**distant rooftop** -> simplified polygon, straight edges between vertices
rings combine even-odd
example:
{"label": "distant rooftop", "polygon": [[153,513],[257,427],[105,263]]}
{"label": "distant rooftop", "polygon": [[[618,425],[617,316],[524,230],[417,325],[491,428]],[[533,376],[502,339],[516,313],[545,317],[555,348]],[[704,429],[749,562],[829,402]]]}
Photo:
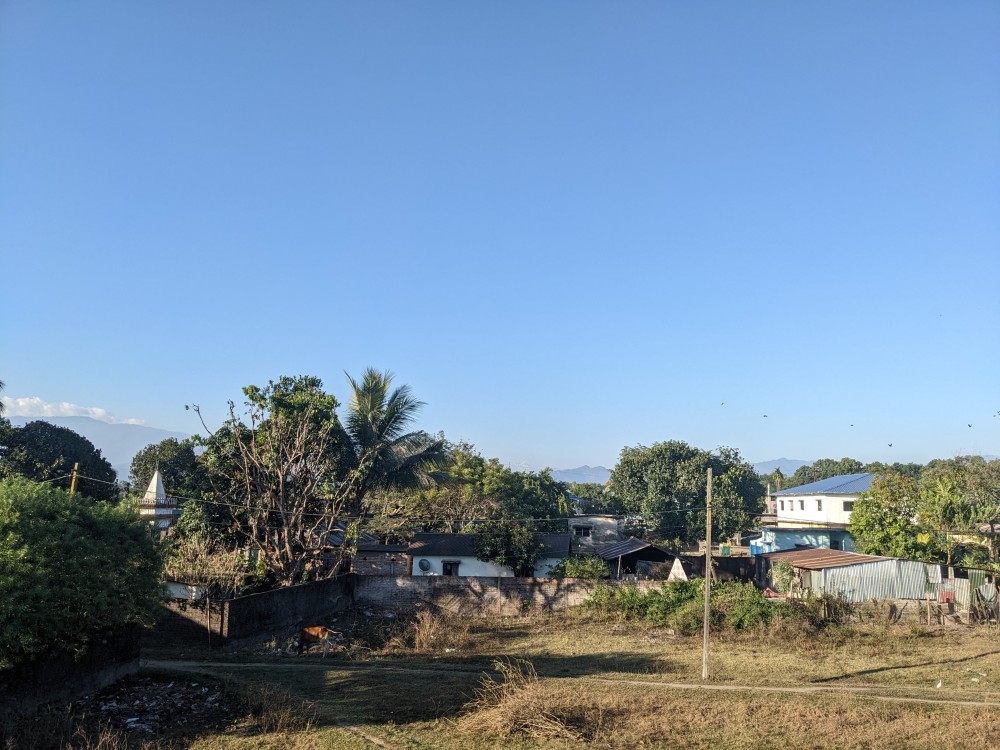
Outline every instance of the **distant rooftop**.
{"label": "distant rooftop", "polygon": [[889,558],[823,548],[814,548],[779,551],[766,553],[759,556],[774,562],[783,561],[789,562],[793,567],[810,570],[816,570],[877,562],[896,558]]}
{"label": "distant rooftop", "polygon": [[601,547],[594,551],[601,557],[606,560],[610,560],[649,548],[659,549],[662,553],[666,551],[648,542],[632,537],[631,537],[626,540]]}
{"label": "distant rooftop", "polygon": [[829,495],[842,494],[847,495],[858,494],[868,491],[875,476],[872,472],[858,474],[840,475],[803,485],[772,493],[773,496],[806,495],[822,494]]}
{"label": "distant rooftop", "polygon": [[[478,553],[476,534],[444,533],[415,533],[407,551],[413,555],[436,556],[476,557]],[[540,548],[539,555],[543,558],[568,557],[572,536],[567,533],[537,533],[532,536]]]}

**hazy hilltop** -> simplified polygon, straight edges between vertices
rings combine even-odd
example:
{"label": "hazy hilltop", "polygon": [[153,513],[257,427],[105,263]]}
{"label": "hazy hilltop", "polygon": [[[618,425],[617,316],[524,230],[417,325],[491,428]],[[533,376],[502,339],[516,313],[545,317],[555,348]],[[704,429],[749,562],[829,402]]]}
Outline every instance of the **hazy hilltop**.
{"label": "hazy hilltop", "polygon": [[810,465],[815,461],[811,460],[789,459],[783,457],[776,459],[751,464],[757,473],[762,475],[771,474],[775,469],[780,468],[782,473],[787,476],[791,476],[799,467]]}
{"label": "hazy hilltop", "polygon": [[562,482],[589,483],[605,484],[610,480],[611,471],[603,466],[592,467],[587,465],[584,465],[577,468],[551,471],[553,478]]}
{"label": "hazy hilltop", "polygon": [[183,440],[191,436],[185,434],[142,425],[126,424],[113,424],[82,416],[35,417],[13,416],[9,418],[12,425],[20,427],[30,422],[41,421],[70,429],[88,439],[97,448],[116,471],[119,481],[127,481],[132,460],[136,453],[148,445],[158,443],[168,438]]}
{"label": "hazy hilltop", "polygon": [[[45,421],[74,431],[90,440],[117,472],[119,481],[127,480],[132,460],[136,453],[149,445],[158,443],[168,438],[187,439],[190,435],[142,425],[124,424],[113,424],[82,416],[42,417],[11,416],[9,422],[19,427],[33,421]],[[607,484],[611,475],[611,470],[602,466],[583,465],[575,468],[552,470],[553,479],[563,482]],[[778,467],[785,476],[790,476],[800,467],[812,464],[813,460],[791,459],[783,457],[751,464],[758,474],[770,474]],[[996,456],[984,456],[988,460],[996,459]]]}

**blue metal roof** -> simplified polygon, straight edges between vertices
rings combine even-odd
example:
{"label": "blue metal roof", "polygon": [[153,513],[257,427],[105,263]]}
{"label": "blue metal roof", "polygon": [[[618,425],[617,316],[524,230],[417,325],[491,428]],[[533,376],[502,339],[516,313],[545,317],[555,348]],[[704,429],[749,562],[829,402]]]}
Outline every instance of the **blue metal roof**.
{"label": "blue metal roof", "polygon": [[863,473],[835,476],[815,482],[772,493],[773,496],[808,495],[824,494],[828,495],[839,494],[858,494],[868,491],[875,476],[873,473]]}

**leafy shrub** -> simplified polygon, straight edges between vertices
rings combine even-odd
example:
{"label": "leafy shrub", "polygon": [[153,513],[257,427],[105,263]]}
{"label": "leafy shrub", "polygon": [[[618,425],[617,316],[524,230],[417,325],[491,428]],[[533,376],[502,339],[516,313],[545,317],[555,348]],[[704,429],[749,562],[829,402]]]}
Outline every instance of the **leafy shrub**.
{"label": "leafy shrub", "polygon": [[746,630],[765,625],[770,621],[772,614],[771,605],[757,588],[749,583],[733,581],[721,583],[714,587],[712,593],[712,604],[722,615],[726,626],[734,630]]}
{"label": "leafy shrub", "polygon": [[791,588],[792,582],[796,575],[794,568],[786,559],[775,563],[767,574],[775,591],[781,594],[787,594]]}
{"label": "leafy shrub", "polygon": [[88,640],[102,631],[129,623],[151,623],[159,603],[160,560],[147,525],[129,511],[99,503],[82,502],[79,496],[19,477],[0,481],[0,669],[20,663],[46,650],[83,651]]}
{"label": "leafy shrub", "polygon": [[[644,619],[655,624],[670,626],[682,633],[689,634],[701,631],[704,615],[704,579],[698,579],[691,581],[672,581],[658,588],[642,592],[632,584],[613,589],[602,587],[596,591],[588,603],[590,607],[612,612],[629,619]],[[712,627],[725,627],[737,631],[757,628],[768,624],[774,615],[773,604],[751,583],[733,581],[713,585],[712,590],[710,618]],[[810,615],[804,610],[788,611],[789,621],[794,616],[803,622],[811,622]]]}
{"label": "leafy shrub", "polygon": [[[704,602],[692,599],[683,603],[669,615],[666,623],[680,633],[686,635],[692,635],[702,632],[704,617]],[[715,626],[719,624],[718,613],[713,609],[710,613],[710,625]]]}
{"label": "leafy shrub", "polygon": [[691,581],[672,581],[661,587],[658,594],[664,601],[668,610],[673,611],[692,600],[703,601],[704,591],[704,579],[698,579]]}
{"label": "leafy shrub", "polygon": [[565,558],[552,569],[550,575],[554,578],[577,578],[591,580],[609,579],[610,573],[607,562],[597,555],[582,555]]}
{"label": "leafy shrub", "polygon": [[614,590],[614,602],[617,610],[627,617],[644,617],[647,606],[647,595],[639,591],[637,587],[633,585],[625,585]]}
{"label": "leafy shrub", "polygon": [[613,590],[608,585],[598,585],[592,592],[590,596],[584,604],[585,607],[595,610],[606,610],[611,609],[611,605],[613,598]]}

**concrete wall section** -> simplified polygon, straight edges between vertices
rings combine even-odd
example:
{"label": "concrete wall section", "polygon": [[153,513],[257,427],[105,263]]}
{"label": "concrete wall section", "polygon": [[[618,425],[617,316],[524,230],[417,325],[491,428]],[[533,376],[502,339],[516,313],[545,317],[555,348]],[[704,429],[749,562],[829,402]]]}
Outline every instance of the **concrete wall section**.
{"label": "concrete wall section", "polygon": [[167,603],[165,616],[144,638],[144,645],[148,647],[159,645],[222,646],[230,641],[270,633],[293,626],[323,624],[321,620],[331,613],[344,610],[351,606],[353,599],[353,584],[357,577],[349,574],[320,581],[259,593],[224,601],[175,601]]}
{"label": "concrete wall section", "polygon": [[351,605],[354,576],[347,574],[324,580],[241,597],[225,602],[226,613],[224,635],[227,640],[243,638],[280,629],[287,626],[324,624],[319,620],[332,612],[345,610]]}
{"label": "concrete wall section", "polygon": [[[418,576],[393,578],[381,576],[377,577],[358,577],[355,589],[355,598],[358,605],[375,606],[396,610],[409,610],[420,604],[435,606],[450,612],[470,616],[516,616],[527,611],[542,609],[556,611],[584,603],[598,585],[614,585],[613,581],[597,582],[575,579],[539,579],[504,577]],[[654,581],[641,581],[633,584],[643,589],[659,586],[662,582]]]}

